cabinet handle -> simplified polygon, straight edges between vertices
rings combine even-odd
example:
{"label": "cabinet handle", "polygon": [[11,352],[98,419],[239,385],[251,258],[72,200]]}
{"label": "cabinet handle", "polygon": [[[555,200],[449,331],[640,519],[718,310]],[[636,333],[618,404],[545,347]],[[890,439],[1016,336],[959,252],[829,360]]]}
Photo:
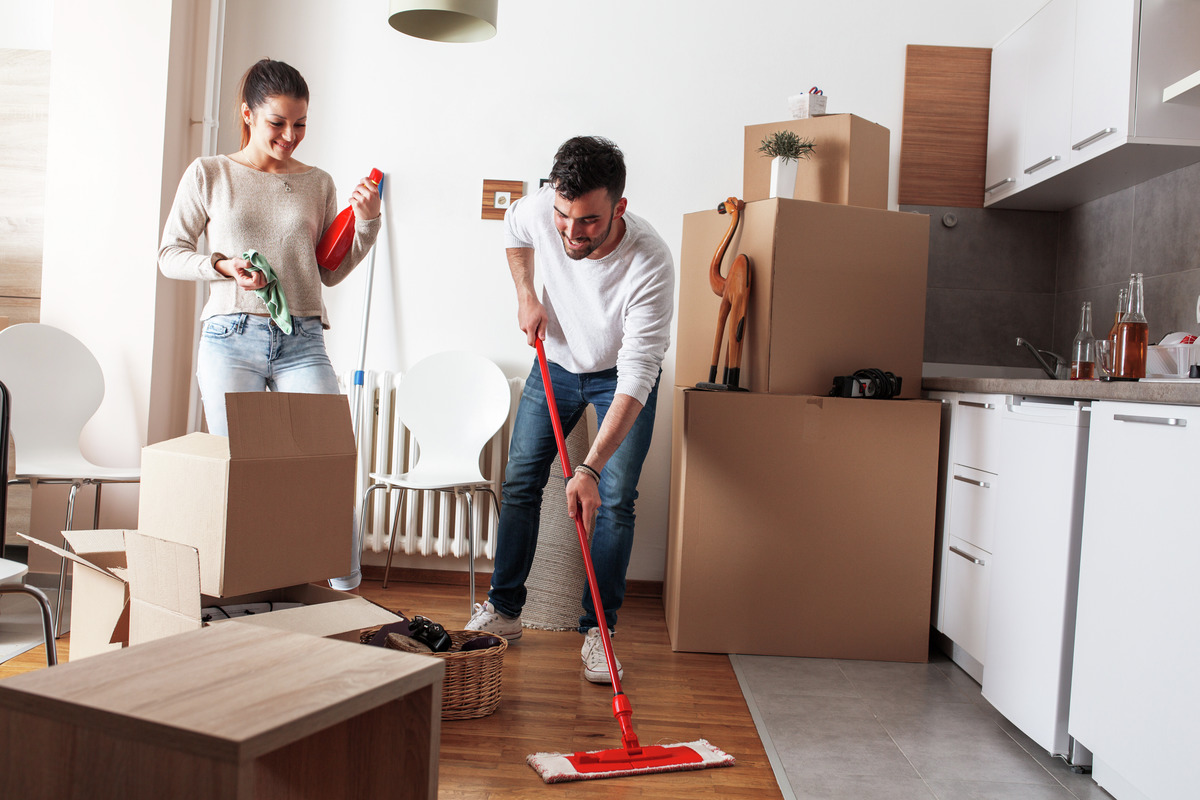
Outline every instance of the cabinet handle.
{"label": "cabinet handle", "polygon": [[1136,415],[1115,414],[1113,419],[1117,421],[1147,424],[1163,425],[1182,428],[1187,426],[1187,420],[1182,418],[1140,416]]}
{"label": "cabinet handle", "polygon": [[1054,163],[1061,160],[1062,156],[1054,155],[1056,156],[1051,156],[1024,170],[1024,174],[1030,174]]}
{"label": "cabinet handle", "polygon": [[1116,127],[1107,127],[1073,145],[1072,149],[1077,151],[1085,148],[1095,142],[1103,138],[1116,132]]}
{"label": "cabinet handle", "polygon": [[1012,177],[1008,177],[984,189],[985,194],[990,193],[1016,180]]}
{"label": "cabinet handle", "polygon": [[986,566],[986,562],[973,556],[966,552],[950,544],[949,550],[953,553],[962,557],[980,566]]}
{"label": "cabinet handle", "polygon": [[957,401],[958,405],[988,410],[992,410],[996,408],[995,404],[972,401],[961,401]]}
{"label": "cabinet handle", "polygon": [[973,479],[958,475],[954,475],[952,479],[962,482],[980,487],[986,489],[991,488],[988,482]]}

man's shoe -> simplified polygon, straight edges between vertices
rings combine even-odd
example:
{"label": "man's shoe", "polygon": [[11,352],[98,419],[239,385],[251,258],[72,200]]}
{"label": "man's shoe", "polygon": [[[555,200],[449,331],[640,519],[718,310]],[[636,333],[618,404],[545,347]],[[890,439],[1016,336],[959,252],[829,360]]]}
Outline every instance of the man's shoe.
{"label": "man's shoe", "polygon": [[[581,658],[584,664],[584,675],[587,680],[594,683],[607,684],[612,683],[599,627],[594,627],[589,630],[581,651]],[[618,680],[623,678],[623,669],[614,654],[614,659],[616,663]]]}
{"label": "man's shoe", "polygon": [[518,639],[522,636],[523,630],[520,617],[510,618],[497,611],[489,600],[482,604],[475,604],[473,614],[464,629],[472,631],[482,631],[501,636],[510,641]]}

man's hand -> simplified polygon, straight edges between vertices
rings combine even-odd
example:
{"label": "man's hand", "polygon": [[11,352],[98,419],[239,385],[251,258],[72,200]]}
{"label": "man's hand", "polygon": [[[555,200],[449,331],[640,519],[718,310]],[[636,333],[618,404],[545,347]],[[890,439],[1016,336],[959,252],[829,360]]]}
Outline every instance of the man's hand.
{"label": "man's hand", "polygon": [[548,315],[544,306],[534,295],[524,295],[519,299],[518,316],[518,322],[520,329],[527,334],[527,344],[533,348],[536,339],[545,339],[548,322]]}
{"label": "man's hand", "polygon": [[585,530],[590,534],[594,528],[596,515],[601,505],[601,501],[597,482],[590,476],[581,471],[576,473],[566,485],[566,494],[568,511],[573,520],[582,509],[582,519],[584,523]]}

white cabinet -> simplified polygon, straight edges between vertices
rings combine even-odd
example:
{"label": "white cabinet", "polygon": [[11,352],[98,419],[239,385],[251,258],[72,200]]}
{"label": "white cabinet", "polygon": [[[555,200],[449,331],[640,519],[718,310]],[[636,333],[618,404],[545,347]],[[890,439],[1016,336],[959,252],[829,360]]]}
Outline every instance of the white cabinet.
{"label": "white cabinet", "polygon": [[1200,559],[1200,533],[1195,511],[1195,469],[1200,453],[1200,407],[1098,402],[1092,406],[1069,728],[1072,735],[1094,753],[1093,778],[1114,797],[1166,800],[1196,796],[1195,776],[1190,767],[1200,749],[1200,728],[1195,724],[1200,695],[1195,666],[1200,662],[1200,627],[1195,618],[1200,605],[1200,583],[1195,576]]}
{"label": "white cabinet", "polygon": [[[1163,90],[1200,69],[1200,4],[1189,0],[1053,0],[993,50],[988,152],[984,204],[994,207],[1051,210],[1073,207],[1200,160],[1200,103],[1184,97],[1164,103]],[[1020,171],[1013,175],[1013,141],[1019,141]]]}

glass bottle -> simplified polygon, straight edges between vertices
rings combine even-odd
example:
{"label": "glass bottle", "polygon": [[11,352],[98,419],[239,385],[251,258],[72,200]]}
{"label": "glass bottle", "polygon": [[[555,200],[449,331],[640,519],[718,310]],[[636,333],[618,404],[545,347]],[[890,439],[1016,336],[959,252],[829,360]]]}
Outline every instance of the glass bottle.
{"label": "glass bottle", "polygon": [[1079,328],[1072,345],[1072,357],[1070,371],[1070,380],[1097,380],[1096,359],[1096,343],[1092,331],[1092,309],[1090,300],[1082,303]]}
{"label": "glass bottle", "polygon": [[1112,377],[1120,379],[1133,380],[1145,377],[1148,337],[1148,323],[1144,311],[1143,273],[1134,273],[1130,278],[1127,309],[1117,325],[1116,337],[1113,347],[1113,364]]}

